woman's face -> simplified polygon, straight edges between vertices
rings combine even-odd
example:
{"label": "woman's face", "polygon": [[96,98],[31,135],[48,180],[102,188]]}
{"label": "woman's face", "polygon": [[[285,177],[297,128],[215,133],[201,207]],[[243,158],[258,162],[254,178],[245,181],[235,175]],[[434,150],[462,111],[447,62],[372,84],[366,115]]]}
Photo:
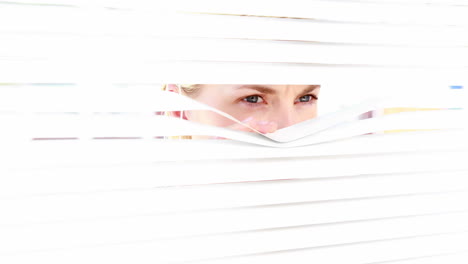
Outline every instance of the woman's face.
{"label": "woman's face", "polygon": [[[274,130],[284,128],[309,119],[317,117],[317,102],[320,86],[316,85],[224,85],[208,84],[200,86],[200,90],[192,98],[218,109],[231,115],[240,121],[248,120],[250,124],[258,124],[263,125],[267,124],[271,127],[266,132],[273,132]],[[235,123],[228,119],[210,111],[186,111],[186,119],[216,126],[228,127]]]}

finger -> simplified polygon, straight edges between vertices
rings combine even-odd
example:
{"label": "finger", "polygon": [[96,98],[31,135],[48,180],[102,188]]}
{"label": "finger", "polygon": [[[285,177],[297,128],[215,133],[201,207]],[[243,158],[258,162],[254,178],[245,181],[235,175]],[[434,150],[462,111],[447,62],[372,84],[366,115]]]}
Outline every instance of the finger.
{"label": "finger", "polygon": [[235,123],[231,125],[226,127],[227,128],[241,131],[252,132],[256,132],[250,128],[251,126],[250,122],[251,123],[253,119],[254,118],[250,117],[242,121],[240,122],[242,123]]}
{"label": "finger", "polygon": [[[244,119],[243,124],[235,124],[230,127],[230,128],[251,132],[259,132],[263,134],[276,132],[275,131],[279,128],[276,122],[264,120],[256,120],[252,118],[249,118],[245,120]],[[247,125],[248,127],[244,126]]]}
{"label": "finger", "polygon": [[276,122],[271,121],[267,121],[263,120],[264,121],[260,121],[253,123],[255,124],[251,124],[252,127],[258,131],[264,134],[268,133],[272,133],[276,131],[278,126]]}

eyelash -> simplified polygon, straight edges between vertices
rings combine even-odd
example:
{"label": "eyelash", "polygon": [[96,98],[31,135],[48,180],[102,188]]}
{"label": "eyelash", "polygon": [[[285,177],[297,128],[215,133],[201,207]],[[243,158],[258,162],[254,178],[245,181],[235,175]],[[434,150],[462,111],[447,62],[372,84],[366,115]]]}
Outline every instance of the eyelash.
{"label": "eyelash", "polygon": [[[251,105],[257,105],[263,103],[267,102],[266,101],[261,95],[248,95],[250,96],[243,97],[242,100],[244,102]],[[318,98],[316,95],[312,94],[307,94],[300,97],[299,98],[299,99],[306,96],[310,96],[312,99],[306,102],[300,102],[299,100],[299,103],[310,103],[319,99]],[[250,97],[256,97],[260,98],[263,102],[257,103],[259,102],[248,102],[246,99]]]}
{"label": "eyelash", "polygon": [[265,103],[265,99],[262,96],[258,95],[248,95],[250,96],[243,97],[242,100],[243,102],[254,105],[257,104],[261,104],[257,102],[255,103],[247,101],[247,98],[252,97],[256,97],[260,98],[263,102],[260,103]]}
{"label": "eyelash", "polygon": [[318,100],[318,97],[316,95],[312,94],[308,94],[304,95],[300,97],[299,98],[299,99],[306,96],[310,96],[311,98],[311,100],[307,102],[303,102],[306,103],[310,103],[310,102]]}

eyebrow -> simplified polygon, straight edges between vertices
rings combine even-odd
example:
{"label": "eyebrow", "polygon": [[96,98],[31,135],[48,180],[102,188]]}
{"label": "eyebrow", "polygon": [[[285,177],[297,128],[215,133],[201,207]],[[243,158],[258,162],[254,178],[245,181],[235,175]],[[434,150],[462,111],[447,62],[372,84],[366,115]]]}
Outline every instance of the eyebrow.
{"label": "eyebrow", "polygon": [[306,94],[311,92],[321,87],[319,86],[321,85],[309,85],[299,94]]}
{"label": "eyebrow", "polygon": [[243,89],[251,89],[256,90],[261,93],[266,94],[276,94],[276,91],[273,89],[266,86],[260,85],[243,85],[237,88],[238,90]]}
{"label": "eyebrow", "polygon": [[[276,94],[276,90],[273,89],[263,85],[243,85],[237,88],[238,89],[251,89],[256,90],[261,93],[268,94]],[[320,85],[309,85],[299,94],[305,94],[313,91],[318,88],[320,88]]]}

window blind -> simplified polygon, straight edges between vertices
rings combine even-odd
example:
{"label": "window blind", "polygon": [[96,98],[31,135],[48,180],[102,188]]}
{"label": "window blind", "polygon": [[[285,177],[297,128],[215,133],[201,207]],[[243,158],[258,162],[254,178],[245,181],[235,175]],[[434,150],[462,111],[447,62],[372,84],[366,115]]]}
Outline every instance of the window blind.
{"label": "window blind", "polygon": [[[217,1],[109,1],[17,0],[0,2],[0,145],[0,259],[2,263],[102,263],[285,263],[467,263],[467,182],[468,162],[466,97],[468,36],[467,1],[410,1],[250,1],[223,2]],[[320,84],[322,88],[318,118],[264,135],[208,126],[160,115],[154,112],[185,110],[210,110],[233,119],[228,114],[186,97],[159,90],[165,83],[223,83]],[[206,135],[228,138],[224,140],[167,140],[161,136]],[[369,111],[374,113],[373,118],[358,118]],[[440,109],[409,112],[403,109]],[[386,133],[397,130],[413,130],[408,132]]]}

